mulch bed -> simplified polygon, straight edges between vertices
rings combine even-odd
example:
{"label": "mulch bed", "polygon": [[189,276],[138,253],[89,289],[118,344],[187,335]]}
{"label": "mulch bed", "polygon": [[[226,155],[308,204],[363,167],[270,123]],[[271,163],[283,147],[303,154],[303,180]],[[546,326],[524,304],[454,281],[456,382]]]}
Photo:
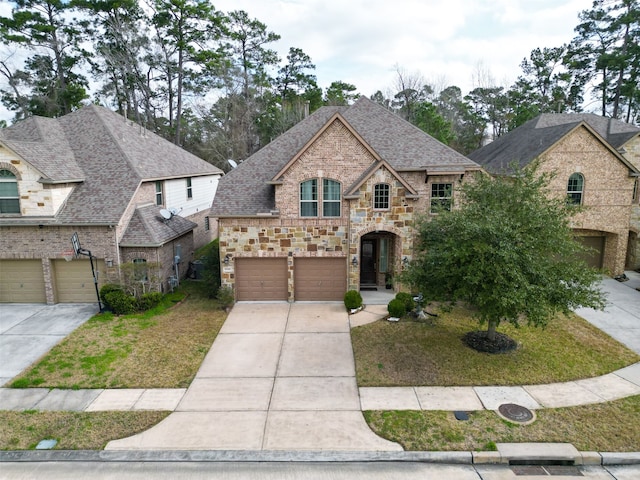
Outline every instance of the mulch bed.
{"label": "mulch bed", "polygon": [[515,350],[517,347],[517,342],[510,337],[504,334],[496,332],[494,340],[488,340],[486,331],[473,331],[467,333],[462,337],[462,341],[469,347],[478,351],[495,354],[498,353],[504,353]]}

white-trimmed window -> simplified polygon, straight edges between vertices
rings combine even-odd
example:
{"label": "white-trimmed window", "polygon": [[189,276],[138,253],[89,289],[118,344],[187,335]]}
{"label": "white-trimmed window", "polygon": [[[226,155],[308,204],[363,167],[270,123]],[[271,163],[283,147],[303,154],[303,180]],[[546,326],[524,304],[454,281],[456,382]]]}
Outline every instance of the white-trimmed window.
{"label": "white-trimmed window", "polygon": [[337,217],[341,216],[341,187],[340,183],[334,180],[327,179],[323,179],[323,217]]}
{"label": "white-trimmed window", "polygon": [[576,205],[581,205],[583,200],[584,178],[582,174],[578,173],[573,173],[569,178],[567,188],[567,199],[569,203]]}
{"label": "white-trimmed window", "polygon": [[0,214],[20,214],[20,207],[18,187],[18,183],[15,174],[9,170],[5,169],[0,169]]}
{"label": "white-trimmed window", "polygon": [[453,185],[450,183],[432,183],[431,188],[430,213],[437,213],[440,211],[450,211],[452,204],[452,189]]}
{"label": "white-trimmed window", "polygon": [[381,183],[374,186],[374,200],[373,208],[377,210],[388,210],[390,207],[390,185],[385,183]]}
{"label": "white-trimmed window", "polygon": [[317,179],[312,179],[300,183],[300,217],[314,217],[318,216],[318,202]]}
{"label": "white-trimmed window", "polygon": [[187,199],[192,199],[193,197],[192,183],[192,179],[191,178],[187,178],[186,181],[186,187]]}
{"label": "white-trimmed window", "polygon": [[156,205],[159,206],[164,206],[163,183],[162,181],[156,181],[155,184],[155,191]]}

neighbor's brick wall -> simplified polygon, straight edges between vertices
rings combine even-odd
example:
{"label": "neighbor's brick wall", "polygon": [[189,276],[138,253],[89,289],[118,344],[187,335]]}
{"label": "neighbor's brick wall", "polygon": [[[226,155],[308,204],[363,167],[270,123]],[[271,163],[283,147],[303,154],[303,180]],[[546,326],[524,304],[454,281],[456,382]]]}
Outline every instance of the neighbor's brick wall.
{"label": "neighbor's brick wall", "polygon": [[47,303],[55,303],[55,282],[51,265],[51,260],[64,258],[64,253],[72,252],[71,236],[77,231],[82,248],[90,250],[93,256],[99,259],[111,258],[117,259],[115,236],[115,230],[107,227],[67,227],[42,225],[42,229],[38,226],[4,226],[0,228],[0,259],[40,259],[43,265]]}
{"label": "neighbor's brick wall", "polygon": [[[637,179],[638,185],[638,192],[632,206],[630,225],[632,232],[630,236],[629,249],[627,253],[627,268],[634,270],[640,269],[640,241],[638,237],[640,233],[640,179]],[[623,155],[628,160],[640,171],[640,136],[636,136],[624,146],[625,152]]]}
{"label": "neighbor's brick wall", "polygon": [[614,275],[624,273],[630,221],[633,186],[633,180],[629,175],[629,169],[615,158],[613,154],[584,129],[579,129],[562,140],[550,151],[543,156],[540,171],[545,172],[555,172],[555,176],[551,181],[549,186],[553,195],[563,199],[566,195],[568,178],[573,173],[581,173],[585,180],[583,199],[585,210],[574,217],[571,223],[573,228],[585,232],[605,232],[607,236],[604,259],[604,268]]}

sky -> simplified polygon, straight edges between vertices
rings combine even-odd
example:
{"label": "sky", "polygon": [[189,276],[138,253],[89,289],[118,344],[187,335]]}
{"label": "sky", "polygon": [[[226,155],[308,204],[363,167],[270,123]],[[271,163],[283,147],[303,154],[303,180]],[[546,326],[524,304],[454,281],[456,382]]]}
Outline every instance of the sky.
{"label": "sky", "polygon": [[[592,0],[327,0],[212,0],[215,8],[222,11],[245,10],[251,18],[260,20],[271,31],[280,35],[281,39],[271,46],[284,59],[290,47],[300,48],[312,58],[319,87],[325,88],[337,80],[356,85],[358,93],[369,96],[379,90],[384,93],[393,90],[399,68],[405,75],[422,76],[426,82],[440,89],[453,85],[460,87],[464,95],[481,83],[489,74],[498,85],[509,87],[521,72],[520,63],[534,48],[555,47],[569,42],[575,36],[574,28],[578,23],[578,12],[591,8]],[[0,0],[0,15],[10,15],[9,1]],[[12,115],[0,107],[0,119],[10,119]]]}
{"label": "sky", "polygon": [[282,36],[274,47],[284,59],[290,46],[300,48],[312,58],[319,86],[325,88],[338,79],[356,86],[360,94],[369,96],[379,90],[383,92],[394,85],[398,69],[409,75],[419,74],[429,83],[439,87],[457,85],[465,95],[478,85],[478,72],[489,73],[499,85],[510,86],[520,73],[520,63],[534,48],[555,47],[570,42],[575,35],[573,29],[578,23],[578,13],[591,7],[593,0],[320,0],[214,0],[215,7],[221,11],[245,10],[250,16],[266,24],[269,30]]}

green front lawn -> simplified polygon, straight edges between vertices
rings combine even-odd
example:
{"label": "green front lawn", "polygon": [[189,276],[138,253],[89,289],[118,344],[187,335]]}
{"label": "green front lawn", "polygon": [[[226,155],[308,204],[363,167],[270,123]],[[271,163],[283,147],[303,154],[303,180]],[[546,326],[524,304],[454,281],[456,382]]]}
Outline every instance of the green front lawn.
{"label": "green front lawn", "polygon": [[475,351],[463,344],[461,337],[469,331],[483,329],[472,317],[470,310],[457,306],[451,312],[440,312],[433,325],[405,320],[395,323],[384,320],[352,329],[352,341],[355,355],[358,386],[452,386],[541,384],[567,381],[606,374],[639,361],[640,357],[577,315],[559,316],[544,329],[524,326],[517,329],[509,324],[501,324],[498,331],[509,335],[520,344],[517,350],[503,354],[488,354]]}

